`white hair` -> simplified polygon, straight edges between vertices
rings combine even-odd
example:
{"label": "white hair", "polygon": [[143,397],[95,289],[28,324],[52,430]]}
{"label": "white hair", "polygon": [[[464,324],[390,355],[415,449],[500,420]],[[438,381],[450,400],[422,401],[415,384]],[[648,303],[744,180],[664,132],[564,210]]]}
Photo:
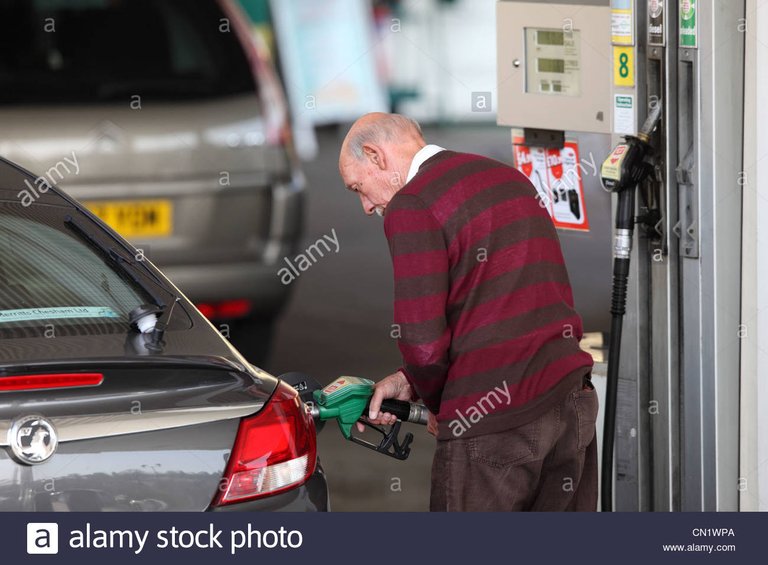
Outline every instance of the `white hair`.
{"label": "white hair", "polygon": [[399,114],[389,114],[369,124],[358,128],[350,138],[348,142],[348,150],[356,159],[361,160],[364,156],[363,146],[367,143],[380,143],[383,141],[389,141],[409,131],[421,138],[423,137],[421,127],[415,120]]}

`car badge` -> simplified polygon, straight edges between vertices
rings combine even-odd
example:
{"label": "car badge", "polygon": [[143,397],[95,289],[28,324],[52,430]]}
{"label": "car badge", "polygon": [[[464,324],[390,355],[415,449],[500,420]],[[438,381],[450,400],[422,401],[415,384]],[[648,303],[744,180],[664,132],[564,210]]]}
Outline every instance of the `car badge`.
{"label": "car badge", "polygon": [[51,422],[42,416],[28,415],[14,420],[8,432],[8,442],[14,455],[20,462],[31,465],[43,463],[49,459],[55,452],[58,446],[58,438],[55,428]]}

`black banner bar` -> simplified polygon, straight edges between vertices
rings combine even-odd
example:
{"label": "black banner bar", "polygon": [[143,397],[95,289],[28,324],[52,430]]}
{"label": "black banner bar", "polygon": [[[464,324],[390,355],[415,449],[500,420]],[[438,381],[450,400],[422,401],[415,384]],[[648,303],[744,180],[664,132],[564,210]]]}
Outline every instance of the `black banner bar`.
{"label": "black banner bar", "polygon": [[[95,514],[87,513],[55,514],[0,513],[2,563],[38,562],[63,558],[65,563],[89,564],[206,562],[211,563],[315,563],[351,562],[373,565],[414,560],[418,563],[465,563],[469,565],[488,560],[501,563],[582,563],[586,564],[665,563],[756,563],[765,561],[764,541],[768,530],[768,515],[763,513],[591,514],[405,514],[394,513],[286,514],[207,513]],[[46,551],[58,557],[45,557]]]}

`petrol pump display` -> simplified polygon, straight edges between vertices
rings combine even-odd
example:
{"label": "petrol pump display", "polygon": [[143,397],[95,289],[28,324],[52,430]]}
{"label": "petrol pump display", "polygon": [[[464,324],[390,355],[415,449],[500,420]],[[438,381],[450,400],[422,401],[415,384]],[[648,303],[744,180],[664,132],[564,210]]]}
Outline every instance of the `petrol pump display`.
{"label": "petrol pump display", "polygon": [[580,34],[578,30],[566,31],[559,29],[548,29],[526,28],[525,33],[526,69],[526,92],[531,93],[557,95],[577,96],[581,94],[580,83]]}
{"label": "petrol pump display", "polygon": [[[498,1],[497,6],[497,55],[498,101],[497,124],[505,126],[575,132],[582,132],[610,134],[612,130],[611,67],[611,11],[607,1],[602,5],[567,3],[534,1]],[[626,31],[632,31],[631,17],[626,23]]]}

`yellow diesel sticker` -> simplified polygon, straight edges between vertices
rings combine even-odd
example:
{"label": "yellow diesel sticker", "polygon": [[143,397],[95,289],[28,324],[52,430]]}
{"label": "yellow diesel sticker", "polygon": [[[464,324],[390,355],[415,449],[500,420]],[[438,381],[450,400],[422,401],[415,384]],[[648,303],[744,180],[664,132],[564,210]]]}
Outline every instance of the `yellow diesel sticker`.
{"label": "yellow diesel sticker", "polygon": [[84,202],[87,208],[112,228],[125,238],[150,237],[169,237],[172,233],[172,204],[170,200],[155,199],[151,200]]}
{"label": "yellow diesel sticker", "polygon": [[601,169],[601,177],[607,179],[613,180],[618,182],[621,178],[621,167],[623,160],[625,157],[628,146],[624,144],[618,144],[609,156],[603,163]]}
{"label": "yellow diesel sticker", "polygon": [[627,87],[635,87],[634,70],[634,47],[613,46],[613,53],[614,79],[614,86]]}

